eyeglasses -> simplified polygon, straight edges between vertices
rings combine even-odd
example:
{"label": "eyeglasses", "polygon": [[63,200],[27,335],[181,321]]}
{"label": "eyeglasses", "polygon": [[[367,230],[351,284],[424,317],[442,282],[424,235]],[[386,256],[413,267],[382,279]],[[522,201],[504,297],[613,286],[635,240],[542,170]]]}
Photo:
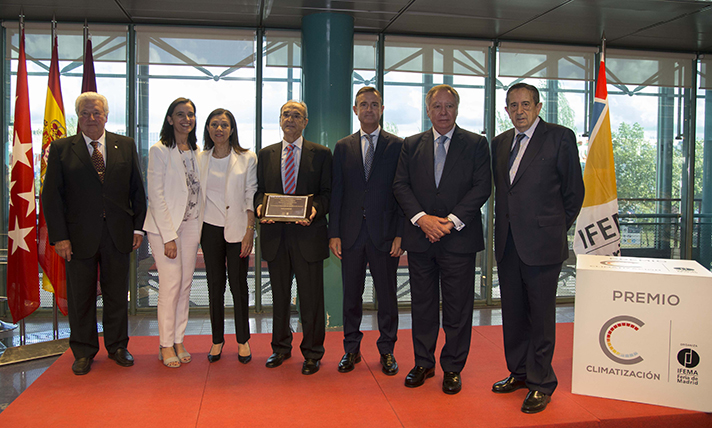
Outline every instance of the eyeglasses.
{"label": "eyeglasses", "polygon": [[230,124],[228,123],[220,123],[214,122],[209,124],[210,128],[216,130],[220,128],[225,129],[230,129]]}
{"label": "eyeglasses", "polygon": [[294,112],[296,113],[283,112],[281,116],[284,120],[291,118],[296,121],[299,121],[303,119],[304,117],[299,113]]}

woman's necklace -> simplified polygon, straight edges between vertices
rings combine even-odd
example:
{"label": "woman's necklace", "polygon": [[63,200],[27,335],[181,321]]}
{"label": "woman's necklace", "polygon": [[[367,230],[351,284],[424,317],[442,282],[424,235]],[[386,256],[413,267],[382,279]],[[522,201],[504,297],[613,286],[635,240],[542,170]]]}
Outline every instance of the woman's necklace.
{"label": "woman's necklace", "polygon": [[223,153],[218,153],[218,149],[217,146],[216,146],[213,151],[213,157],[215,157],[217,159],[221,159],[227,157],[230,153],[230,147],[228,146],[227,150]]}

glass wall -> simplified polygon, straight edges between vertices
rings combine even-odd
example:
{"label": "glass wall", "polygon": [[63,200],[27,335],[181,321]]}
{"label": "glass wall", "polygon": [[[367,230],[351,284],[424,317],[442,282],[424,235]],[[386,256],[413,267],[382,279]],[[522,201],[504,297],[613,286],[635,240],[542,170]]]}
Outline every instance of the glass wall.
{"label": "glass wall", "polygon": [[[439,39],[401,36],[385,36],[385,55],[383,80],[385,109],[383,119],[384,129],[401,137],[405,137],[426,131],[432,127],[425,108],[425,98],[427,93],[433,86],[445,83],[455,87],[460,97],[460,104],[458,110],[457,125],[468,131],[485,134],[485,85],[488,73],[487,53],[491,43],[471,40],[449,39],[445,42]],[[408,282],[407,255],[402,256],[399,277],[398,298],[403,303],[410,304],[410,287]],[[475,300],[482,300],[486,298],[485,284],[482,279],[486,251],[477,254],[476,271]]]}
{"label": "glass wall", "polygon": [[[588,118],[591,84],[594,79],[595,48],[576,48],[534,44],[502,43],[498,52],[498,74],[496,82],[495,107],[495,136],[513,127],[505,108],[507,90],[516,83],[525,82],[538,88],[540,95],[540,101],[543,105],[539,116],[545,121],[562,125],[572,129],[576,135],[582,169],[588,148]],[[569,232],[569,256],[563,265],[559,280],[558,297],[571,297],[575,295],[575,255],[573,251],[573,228]],[[498,276],[494,265],[492,292],[492,297],[497,300],[500,296]]]}
{"label": "glass wall", "polygon": [[689,94],[692,83],[694,55],[649,54],[644,52],[609,50],[606,62],[610,113],[619,203],[619,214],[621,229],[621,254],[625,256],[682,258],[685,244],[683,233],[686,215],[683,206],[686,197],[684,168],[687,142],[693,136],[686,127],[685,113],[689,114]]}
{"label": "glass wall", "polygon": [[[106,96],[109,102],[109,112],[106,129],[117,134],[127,135],[127,27],[118,25],[104,25],[93,28],[90,34],[92,40],[95,72],[98,90]],[[25,23],[25,35],[30,113],[35,171],[36,192],[39,192],[39,182],[45,105],[52,48],[51,23]],[[83,51],[85,46],[83,25],[78,24],[58,24],[57,28],[60,80],[66,124],[67,136],[76,133],[77,119],[74,102],[81,92]],[[19,48],[19,27],[17,22],[3,22],[5,58],[4,90],[7,94],[3,98],[5,115],[3,125],[6,137],[3,171],[3,213],[7,214],[8,200],[10,154],[12,150],[13,129]],[[52,330],[45,325],[30,325],[27,330],[28,342],[52,340]],[[52,308],[53,295],[40,287],[40,308]],[[59,328],[61,337],[68,337],[69,332],[66,318],[60,317]],[[2,253],[6,252],[7,217],[3,217],[2,227]],[[3,269],[0,295],[5,295],[5,269]]]}
{"label": "glass wall", "polygon": [[[712,108],[707,63],[689,55],[609,50],[607,57],[610,112],[619,191],[623,255],[653,257],[694,258],[710,268],[712,261],[712,182]],[[294,31],[184,27],[91,25],[98,90],[110,99],[109,131],[135,136],[145,171],[149,147],[156,142],[168,103],[180,96],[191,98],[197,106],[197,128],[201,147],[205,117],[216,107],[228,108],[236,115],[241,144],[253,150],[281,141],[279,107],[289,99],[301,99],[301,34]],[[425,94],[434,84],[447,83],[457,88],[461,97],[458,126],[492,137],[512,126],[504,110],[506,90],[514,83],[525,81],[539,87],[543,101],[542,119],[572,128],[577,137],[583,167],[588,146],[589,119],[597,48],[505,43],[493,50],[491,41],[384,36],[383,64],[379,63],[379,35],[355,34],[353,92],[366,85],[384,85],[384,129],[404,138],[431,128],[424,107]],[[51,44],[49,23],[26,23],[31,116],[36,163],[39,157]],[[69,134],[75,131],[77,121],[72,104],[80,91],[84,42],[82,25],[59,25],[58,29],[61,81]],[[4,22],[4,130],[6,138],[3,202],[7,213],[8,178],[19,38],[17,23]],[[138,251],[137,307],[156,306],[157,276],[148,245]],[[496,266],[487,266],[485,252],[478,254],[476,300],[489,303],[499,298]],[[255,272],[255,254],[250,261],[250,304],[259,309],[271,305],[270,285],[265,263]],[[575,296],[575,258],[572,251],[560,277],[559,297]],[[192,300],[194,306],[207,306],[204,269],[200,257]],[[403,304],[410,301],[406,259],[404,255],[399,272],[399,298]],[[127,106],[128,88],[136,87],[136,106]],[[51,306],[51,296],[42,291],[42,307]],[[374,303],[373,290],[366,287],[365,303]],[[135,113],[137,129],[129,129],[127,123]],[[494,129],[487,129],[489,113],[494,113]],[[137,82],[128,82],[127,76],[135,70]],[[352,130],[358,130],[358,121],[352,116]],[[690,165],[694,167],[694,179],[687,170]],[[230,293],[226,295],[226,305],[231,305]],[[260,287],[255,288],[256,278],[261,278]]]}

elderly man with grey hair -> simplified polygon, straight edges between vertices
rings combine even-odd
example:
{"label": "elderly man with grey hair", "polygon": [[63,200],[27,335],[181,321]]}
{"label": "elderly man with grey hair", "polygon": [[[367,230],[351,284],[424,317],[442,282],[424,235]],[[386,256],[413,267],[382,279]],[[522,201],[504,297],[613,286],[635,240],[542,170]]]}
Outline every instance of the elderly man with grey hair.
{"label": "elderly man with grey hair", "polygon": [[311,214],[307,219],[291,223],[275,222],[271,220],[262,219],[259,233],[263,260],[267,260],[273,294],[273,319],[272,354],[266,362],[267,368],[277,368],[286,359],[291,358],[292,336],[290,328],[290,313],[292,276],[296,277],[303,333],[300,349],[305,360],[302,366],[302,374],[311,375],[317,372],[324,352],[325,322],[323,279],[323,261],[329,256],[326,215],[329,208],[331,188],[332,155],[329,148],[306,140],[301,134],[308,123],[307,108],[303,102],[289,101],[280,109],[280,123],[283,133],[282,141],[264,148],[259,152],[257,168],[258,188],[254,200],[257,215],[261,217],[263,200],[266,193],[289,195],[313,195],[313,205]]}
{"label": "elderly man with grey hair", "polygon": [[42,191],[42,199],[50,240],[57,253],[66,260],[70,333],[70,347],[76,360],[71,368],[76,375],[87,374],[99,349],[96,317],[97,277],[100,283],[103,302],[103,322],[104,342],[109,358],[124,367],[133,366],[134,360],[128,349],[128,320],[127,307],[129,256],[143,241],[142,227],[146,213],[146,199],[140,171],[137,150],[133,139],[104,131],[109,109],[106,97],[93,92],[85,92],[77,98],[75,106],[81,132],[73,136],[54,141],[50,147],[44,184]]}

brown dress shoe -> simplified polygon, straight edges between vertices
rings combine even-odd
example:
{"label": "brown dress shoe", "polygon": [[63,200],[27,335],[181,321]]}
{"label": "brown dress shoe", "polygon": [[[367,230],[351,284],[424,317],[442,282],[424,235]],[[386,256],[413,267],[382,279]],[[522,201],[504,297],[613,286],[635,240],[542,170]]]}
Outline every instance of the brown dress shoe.
{"label": "brown dress shoe", "polygon": [[80,358],[76,359],[72,366],[72,370],[75,375],[85,375],[90,371],[93,360],[93,358],[89,357]]}

